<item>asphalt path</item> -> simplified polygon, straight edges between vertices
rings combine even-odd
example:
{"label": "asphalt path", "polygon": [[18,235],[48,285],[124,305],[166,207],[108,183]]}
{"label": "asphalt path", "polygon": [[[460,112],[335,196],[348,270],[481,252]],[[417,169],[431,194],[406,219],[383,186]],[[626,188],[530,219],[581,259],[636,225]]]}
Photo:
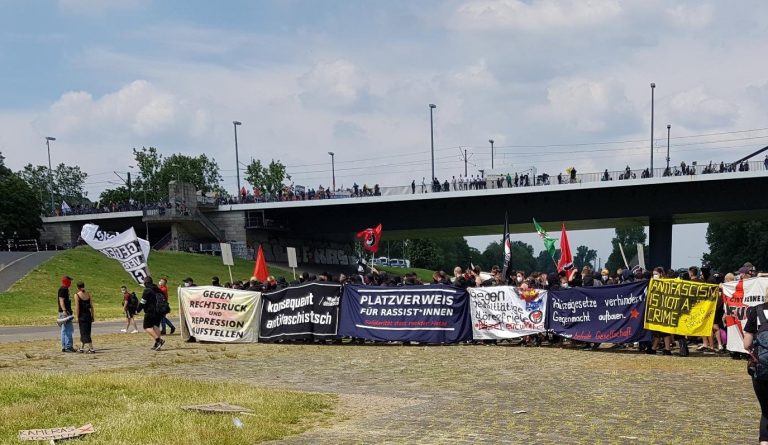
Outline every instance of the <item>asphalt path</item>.
{"label": "asphalt path", "polygon": [[5,292],[15,283],[36,267],[58,253],[57,251],[43,251],[39,252],[0,252],[0,292]]}
{"label": "asphalt path", "polygon": [[[60,338],[60,329],[55,322],[55,316],[51,316],[51,326],[26,326],[0,327],[0,343],[9,343],[21,341],[28,341]],[[111,321],[107,322],[97,322],[92,325],[92,334],[94,335],[119,333],[126,325],[125,321]],[[132,335],[144,335],[142,328],[142,321],[139,317],[136,321],[140,332]],[[79,336],[77,327],[75,323],[73,336],[76,344]],[[172,318],[171,320],[178,329],[179,323],[177,319]],[[175,335],[179,334],[178,330]]]}

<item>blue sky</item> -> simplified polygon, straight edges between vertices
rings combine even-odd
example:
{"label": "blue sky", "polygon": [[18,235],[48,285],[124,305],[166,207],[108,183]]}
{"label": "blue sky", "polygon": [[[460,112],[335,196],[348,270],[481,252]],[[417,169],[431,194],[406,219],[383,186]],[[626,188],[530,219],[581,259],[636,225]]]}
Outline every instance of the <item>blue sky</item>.
{"label": "blue sky", "polygon": [[[316,187],[330,183],[329,150],[336,152],[338,184],[400,185],[429,174],[429,103],[435,103],[436,170],[440,178],[460,174],[459,146],[469,149],[471,174],[490,165],[489,137],[496,141],[496,163],[500,170],[521,171],[533,166],[554,175],[572,165],[582,172],[647,166],[650,141],[650,82],[656,82],[655,155],[658,163],[665,157],[667,123],[672,125],[672,162],[733,160],[766,144],[768,128],[768,10],[761,2],[667,1],[566,0],[368,1],[209,1],[97,0],[0,1],[0,148],[12,168],[46,163],[43,136],[54,135],[53,162],[77,163],[90,174],[87,186],[91,198],[120,180],[112,173],[129,169],[132,147],[156,146],[164,153],[206,153],[218,159],[227,189],[235,190],[232,119],[244,122],[238,131],[242,159],[282,159],[296,183]],[[681,226],[675,229],[675,266],[690,265],[705,249],[702,226]],[[604,258],[608,255],[610,231],[576,233],[571,242],[596,246]],[[470,241],[482,248],[487,237]]]}

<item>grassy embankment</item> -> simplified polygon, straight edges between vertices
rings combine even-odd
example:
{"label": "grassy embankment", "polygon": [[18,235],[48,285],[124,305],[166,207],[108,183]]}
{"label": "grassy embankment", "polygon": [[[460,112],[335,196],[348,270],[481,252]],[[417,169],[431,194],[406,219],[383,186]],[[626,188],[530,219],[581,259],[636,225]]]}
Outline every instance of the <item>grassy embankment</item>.
{"label": "grassy embankment", "polygon": [[384,271],[390,274],[394,275],[403,276],[409,272],[415,272],[419,279],[425,283],[431,283],[434,271],[426,269],[416,268],[402,268],[376,265],[375,268],[380,271]]}
{"label": "grassy embankment", "polygon": [[[233,444],[254,443],[278,439],[301,432],[325,422],[334,415],[335,396],[330,395],[256,388],[236,382],[208,382],[169,377],[111,372],[79,374],[47,374],[6,372],[0,382],[0,439],[4,443],[16,443],[18,430],[72,426],[79,427],[91,422],[96,432],[81,439],[77,443],[120,444],[187,444],[202,443]],[[183,411],[180,406],[210,403],[224,401],[253,410],[253,414],[211,414]],[[241,420],[241,426],[235,425],[235,416]]]}
{"label": "grassy embankment", "polygon": [[[50,325],[54,323],[57,305],[57,293],[62,275],[70,275],[74,280],[71,292],[74,299],[75,283],[82,280],[93,297],[96,321],[123,319],[120,287],[125,284],[140,297],[141,289],[123,269],[117,261],[111,259],[89,247],[84,246],[62,252],[36,268],[15,284],[8,292],[0,293],[0,326],[21,325]],[[196,284],[209,284],[212,276],[217,275],[223,283],[229,280],[229,274],[220,257],[176,252],[160,252],[152,251],[149,260],[149,270],[155,281],[164,276],[169,280],[169,296],[171,308],[177,308],[177,288],[183,279],[189,276],[195,279]],[[249,279],[253,272],[254,262],[236,259],[231,271],[235,280]],[[270,273],[279,276],[292,277],[291,270],[278,267],[269,267]]]}

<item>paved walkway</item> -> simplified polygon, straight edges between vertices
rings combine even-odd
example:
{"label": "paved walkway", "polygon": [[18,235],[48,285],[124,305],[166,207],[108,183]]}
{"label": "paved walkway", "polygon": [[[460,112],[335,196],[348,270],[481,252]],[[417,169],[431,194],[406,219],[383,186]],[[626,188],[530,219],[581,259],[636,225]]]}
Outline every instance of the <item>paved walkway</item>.
{"label": "paved walkway", "polygon": [[15,283],[33,269],[40,264],[58,253],[57,251],[43,251],[41,252],[0,252],[0,292],[5,292]]}
{"label": "paved walkway", "polygon": [[378,346],[275,344],[251,344],[235,345],[182,343],[178,335],[168,337],[165,351],[150,352],[151,340],[146,334],[95,336],[96,355],[60,354],[56,340],[0,344],[0,368],[4,372],[62,372],[74,376],[82,372],[117,370],[141,373],[152,373],[218,381],[222,379],[259,386],[338,394],[338,415],[325,426],[277,443],[286,444],[402,443],[407,444],[461,443],[562,444],[741,444],[756,443],[760,412],[743,362],[723,356],[694,354],[687,358],[645,355],[632,351],[583,351],[550,347],[536,348],[470,345],[442,346]]}
{"label": "paved walkway", "polygon": [[[22,326],[6,327],[0,326],[0,344],[23,341],[29,341],[49,339],[58,339],[60,336],[60,329],[55,323],[55,317],[51,316],[51,326]],[[117,333],[127,325],[125,321],[117,322],[97,322],[92,325],[92,335],[101,335]],[[137,325],[140,332],[142,331],[142,321],[141,316],[137,320]],[[178,319],[170,319],[177,327],[178,325]],[[75,324],[75,334],[77,334],[77,327]]]}

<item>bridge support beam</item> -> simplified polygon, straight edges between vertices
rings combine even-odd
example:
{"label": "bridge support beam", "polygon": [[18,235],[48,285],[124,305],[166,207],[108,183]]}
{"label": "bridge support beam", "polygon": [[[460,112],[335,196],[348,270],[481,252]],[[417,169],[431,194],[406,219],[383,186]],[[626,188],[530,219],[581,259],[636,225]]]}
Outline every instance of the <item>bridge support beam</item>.
{"label": "bridge support beam", "polygon": [[671,268],[672,240],[672,222],[670,217],[651,217],[649,221],[649,259],[650,263],[646,266],[651,269],[660,265],[666,269]]}

